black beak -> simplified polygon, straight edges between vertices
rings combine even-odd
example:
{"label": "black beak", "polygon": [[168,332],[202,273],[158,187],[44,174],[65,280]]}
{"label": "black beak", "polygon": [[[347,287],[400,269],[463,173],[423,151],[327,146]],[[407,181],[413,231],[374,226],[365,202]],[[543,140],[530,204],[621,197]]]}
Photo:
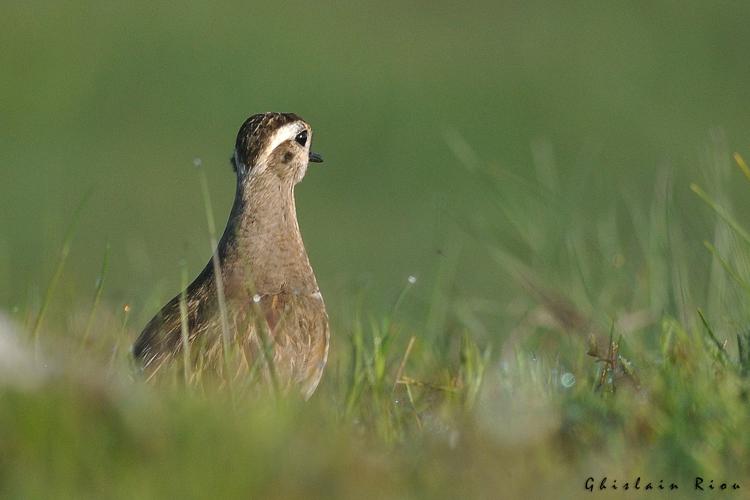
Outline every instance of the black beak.
{"label": "black beak", "polygon": [[323,163],[323,158],[319,153],[311,152],[309,154],[309,162],[319,163]]}

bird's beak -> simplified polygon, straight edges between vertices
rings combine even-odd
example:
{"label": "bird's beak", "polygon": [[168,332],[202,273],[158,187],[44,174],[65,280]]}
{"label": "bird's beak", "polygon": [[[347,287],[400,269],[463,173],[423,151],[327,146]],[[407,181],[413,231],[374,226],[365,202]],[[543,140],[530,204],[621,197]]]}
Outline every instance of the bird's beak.
{"label": "bird's beak", "polygon": [[323,161],[323,157],[318,153],[312,152],[312,150],[309,154],[309,162],[322,163]]}

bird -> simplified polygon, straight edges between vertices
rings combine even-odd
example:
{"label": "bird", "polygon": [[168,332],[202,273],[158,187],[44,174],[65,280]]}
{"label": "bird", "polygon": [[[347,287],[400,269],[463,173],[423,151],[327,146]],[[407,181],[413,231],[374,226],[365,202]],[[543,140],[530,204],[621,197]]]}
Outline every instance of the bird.
{"label": "bird", "polygon": [[231,161],[236,177],[236,191],[228,222],[212,257],[202,271],[183,292],[170,300],[146,325],[132,347],[132,353],[141,369],[151,378],[178,359],[183,359],[188,351],[191,366],[212,367],[219,371],[226,347],[237,348],[248,370],[260,363],[264,377],[285,393],[295,390],[306,400],[316,391],[327,361],[330,339],[329,320],[324,301],[306,251],[297,219],[294,188],[303,179],[310,163],[322,163],[322,156],[310,149],[313,133],[310,124],[294,113],[269,112],[252,115],[239,128]]}

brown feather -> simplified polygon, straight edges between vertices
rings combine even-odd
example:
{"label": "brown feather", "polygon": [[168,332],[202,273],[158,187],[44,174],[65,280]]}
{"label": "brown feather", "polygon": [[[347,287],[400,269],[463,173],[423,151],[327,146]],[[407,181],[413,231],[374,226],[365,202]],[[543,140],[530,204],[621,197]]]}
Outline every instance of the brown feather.
{"label": "brown feather", "polygon": [[[297,122],[311,136],[309,126],[296,115],[288,113],[267,113],[251,117],[243,124],[237,137],[234,162],[237,178],[237,191],[227,225],[217,249],[232,341],[245,353],[248,368],[260,360],[262,353],[261,334],[268,333],[273,353],[273,368],[280,385],[285,391],[296,386],[305,398],[311,395],[319,383],[327,358],[330,333],[326,309],[303,243],[296,216],[294,186],[305,174],[309,156],[309,142],[304,146],[289,139],[261,158],[278,127]],[[213,262],[209,262],[186,291],[189,343],[202,346],[192,362],[201,366],[219,366],[221,357],[221,318]],[[172,361],[181,350],[180,295],[168,302],[146,326],[133,347],[133,352],[151,378],[155,376],[162,366]],[[238,163],[249,166],[247,170],[238,168]],[[264,168],[255,169],[262,162]]]}

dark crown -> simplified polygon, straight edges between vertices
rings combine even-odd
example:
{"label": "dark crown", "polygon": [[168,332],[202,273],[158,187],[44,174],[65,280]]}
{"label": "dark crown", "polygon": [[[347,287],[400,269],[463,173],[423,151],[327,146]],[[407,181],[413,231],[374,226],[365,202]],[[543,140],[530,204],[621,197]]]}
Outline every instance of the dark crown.
{"label": "dark crown", "polygon": [[240,128],[237,136],[234,154],[230,160],[236,173],[239,162],[249,170],[254,166],[260,153],[268,140],[275,130],[289,123],[302,120],[302,118],[293,113],[289,113],[268,112],[254,115],[247,119]]}

